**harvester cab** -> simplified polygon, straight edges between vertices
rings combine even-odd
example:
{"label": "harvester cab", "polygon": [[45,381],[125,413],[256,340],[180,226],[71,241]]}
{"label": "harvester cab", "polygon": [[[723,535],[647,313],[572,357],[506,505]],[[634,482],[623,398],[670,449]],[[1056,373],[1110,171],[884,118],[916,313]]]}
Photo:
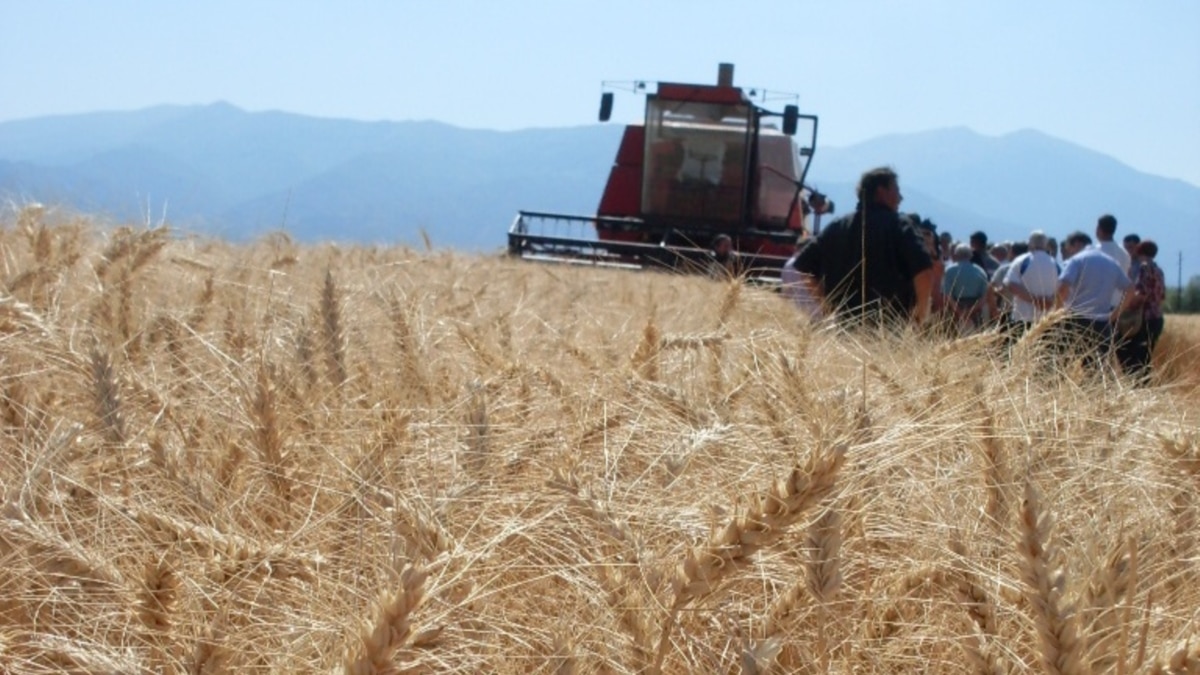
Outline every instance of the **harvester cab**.
{"label": "harvester cab", "polygon": [[[775,280],[806,226],[806,215],[830,212],[833,206],[822,195],[805,187],[805,176],[815,148],[818,117],[801,113],[794,102],[775,112],[759,106],[785,97],[756,89],[746,90],[733,86],[733,65],[720,64],[717,85],[659,83],[655,92],[646,94],[644,123],[627,125],[595,216],[582,216],[520,211],[509,230],[509,253],[531,259],[696,271],[708,269],[711,242],[722,234],[732,239],[738,272],[752,279]],[[601,98],[600,120],[610,119],[614,94],[607,90]],[[794,139],[803,122],[809,131],[808,145],[798,145]],[[645,83],[633,83],[634,91],[645,91]]]}

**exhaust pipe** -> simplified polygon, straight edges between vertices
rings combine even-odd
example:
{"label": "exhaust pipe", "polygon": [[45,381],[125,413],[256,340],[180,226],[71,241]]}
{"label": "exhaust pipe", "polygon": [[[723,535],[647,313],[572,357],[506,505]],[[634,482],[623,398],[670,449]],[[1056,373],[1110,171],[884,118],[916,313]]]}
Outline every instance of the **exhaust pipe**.
{"label": "exhaust pipe", "polygon": [[730,63],[719,63],[718,68],[718,78],[717,85],[721,87],[733,87],[734,64]]}

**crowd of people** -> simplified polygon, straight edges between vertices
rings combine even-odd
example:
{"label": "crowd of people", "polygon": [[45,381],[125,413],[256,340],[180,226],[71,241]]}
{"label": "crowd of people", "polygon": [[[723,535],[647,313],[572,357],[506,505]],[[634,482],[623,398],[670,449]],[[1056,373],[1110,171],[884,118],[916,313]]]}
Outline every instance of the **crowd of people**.
{"label": "crowd of people", "polygon": [[830,222],[817,236],[798,241],[796,254],[783,266],[783,292],[812,317],[832,315],[842,323],[911,321],[920,324],[938,322],[959,335],[994,329],[1016,339],[1051,311],[1064,310],[1057,338],[1084,352],[1091,364],[1103,364],[1114,356],[1123,371],[1143,378],[1149,373],[1151,354],[1163,330],[1164,274],[1155,262],[1158,246],[1131,233],[1116,243],[1117,218],[1105,214],[1097,220],[1093,237],[1082,231],[1069,232],[1060,242],[1037,229],[1023,242],[990,243],[984,231],[973,232],[964,244],[919,215],[900,212],[902,197],[897,174],[887,167],[867,171],[859,181],[856,211]]}

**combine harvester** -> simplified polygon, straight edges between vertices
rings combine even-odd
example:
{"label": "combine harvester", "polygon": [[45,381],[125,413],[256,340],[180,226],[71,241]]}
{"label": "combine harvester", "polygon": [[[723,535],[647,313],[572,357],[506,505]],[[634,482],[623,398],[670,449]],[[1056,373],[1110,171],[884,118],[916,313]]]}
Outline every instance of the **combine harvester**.
{"label": "combine harvester", "polygon": [[[532,260],[700,272],[708,270],[714,258],[711,245],[720,234],[732,238],[737,272],[753,281],[778,282],[783,263],[792,255],[798,237],[806,232],[806,216],[833,212],[833,205],[823,195],[806,187],[805,179],[815,148],[818,117],[801,114],[795,102],[774,113],[754,103],[798,97],[734,87],[732,64],[720,64],[717,85],[658,83],[656,92],[646,94],[644,124],[627,124],[596,215],[588,216],[519,211],[508,233],[508,252]],[[613,92],[603,92],[599,120],[607,122],[612,112]],[[811,131],[808,146],[800,146],[793,140],[802,121]],[[633,91],[645,91],[645,82],[632,83]]]}

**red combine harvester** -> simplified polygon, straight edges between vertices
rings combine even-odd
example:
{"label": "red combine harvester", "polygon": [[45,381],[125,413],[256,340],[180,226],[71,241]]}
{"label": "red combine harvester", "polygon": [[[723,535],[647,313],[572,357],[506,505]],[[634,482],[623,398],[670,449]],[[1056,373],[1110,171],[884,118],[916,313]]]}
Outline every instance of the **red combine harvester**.
{"label": "red combine harvester", "polygon": [[[798,236],[805,232],[806,215],[832,212],[832,204],[804,183],[815,146],[818,117],[801,114],[794,103],[775,113],[755,104],[755,96],[766,102],[767,94],[733,86],[733,65],[720,64],[717,85],[659,83],[656,93],[647,94],[644,124],[627,125],[595,217],[520,211],[509,229],[508,253],[528,259],[641,268],[662,268],[690,271],[705,271],[713,257],[710,246],[719,234],[731,237],[738,271],[753,280],[778,280],[783,263],[791,256]],[[808,146],[799,147],[793,139],[802,120],[812,132]],[[612,113],[613,93],[602,94],[600,120],[607,121]],[[644,90],[644,83],[633,83],[634,90]]]}

